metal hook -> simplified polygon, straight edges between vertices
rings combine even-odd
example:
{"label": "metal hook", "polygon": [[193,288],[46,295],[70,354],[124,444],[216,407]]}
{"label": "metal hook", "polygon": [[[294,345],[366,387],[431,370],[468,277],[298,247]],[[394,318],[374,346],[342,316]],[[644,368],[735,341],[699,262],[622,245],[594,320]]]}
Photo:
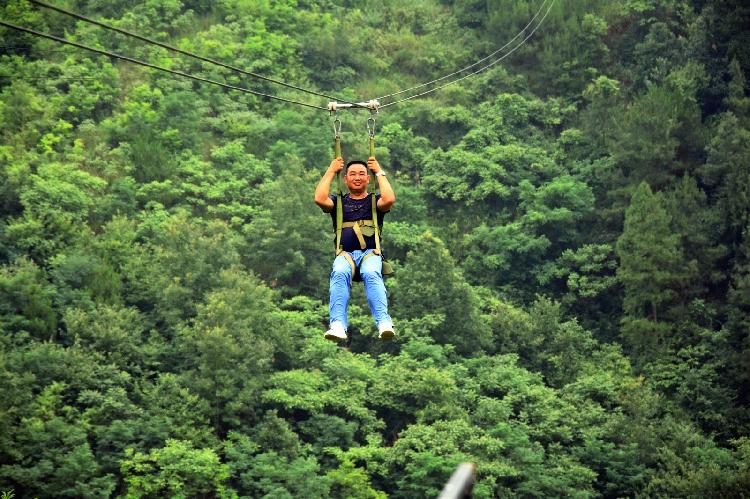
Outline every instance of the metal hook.
{"label": "metal hook", "polygon": [[333,120],[333,126],[334,138],[336,139],[340,138],[341,126],[341,121],[334,110],[333,115],[334,119]]}
{"label": "metal hook", "polygon": [[375,115],[377,114],[377,110],[373,110],[367,120],[367,128],[370,139],[375,137]]}

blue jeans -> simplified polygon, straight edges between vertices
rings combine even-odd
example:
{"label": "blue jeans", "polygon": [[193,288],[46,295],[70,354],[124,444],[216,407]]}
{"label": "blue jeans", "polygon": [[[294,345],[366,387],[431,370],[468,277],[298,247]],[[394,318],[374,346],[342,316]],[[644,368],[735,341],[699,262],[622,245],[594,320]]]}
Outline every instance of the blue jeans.
{"label": "blue jeans", "polygon": [[[388,313],[387,293],[384,284],[381,272],[382,268],[382,258],[378,255],[371,256],[360,265],[364,256],[373,252],[372,248],[367,250],[356,250],[350,253],[355,265],[360,266],[360,272],[371,312],[377,325],[385,324],[392,325],[392,320]],[[333,262],[333,267],[330,277],[330,301],[329,305],[330,323],[341,322],[345,330],[348,326],[347,307],[350,296],[352,272],[352,267],[343,255],[339,255]]]}

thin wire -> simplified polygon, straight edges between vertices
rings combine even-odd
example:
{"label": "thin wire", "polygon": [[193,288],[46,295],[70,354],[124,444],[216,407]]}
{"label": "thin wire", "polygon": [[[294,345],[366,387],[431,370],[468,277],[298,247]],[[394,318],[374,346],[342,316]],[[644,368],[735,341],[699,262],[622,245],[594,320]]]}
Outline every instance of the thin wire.
{"label": "thin wire", "polygon": [[170,69],[155,65],[136,59],[91,47],[27,28],[14,25],[10,23],[0,20],[0,25],[65,44],[110,57],[122,60],[175,75],[219,86],[225,88],[255,95],[262,97],[281,101],[321,110],[327,110],[327,108],[272,95],[267,94],[244,88],[226,84],[213,80],[196,76],[179,71]]}
{"label": "thin wire", "polygon": [[540,14],[548,0],[544,0],[535,14],[526,26],[516,34],[513,38],[500,48],[483,58],[465,67],[454,72],[431,81],[416,85],[415,86],[376,98],[376,100],[380,100],[395,96],[433,84],[468,70],[493,57],[513,43],[513,41],[523,34]]}
{"label": "thin wire", "polygon": [[420,93],[380,106],[380,109],[428,94],[456,83],[481,72],[491,67],[500,62],[510,55],[523,45],[536,31],[544,21],[554,4],[554,0],[552,0],[546,12],[539,22],[529,34],[517,45],[508,52],[498,59],[487,65],[477,70],[462,77],[431,89],[427,91]]}
{"label": "thin wire", "polygon": [[330,100],[345,102],[356,106],[356,104],[325,94],[286,83],[282,81],[252,72],[183,50],[178,48],[114,26],[104,23],[74,12],[37,0],[29,0],[30,3],[46,8],[101,27],[143,41],[192,58],[238,72],[242,74],[256,78],[310,94],[326,98]]}
{"label": "thin wire", "polygon": [[30,52],[42,54],[45,53],[59,53],[63,52],[69,48],[63,47],[52,49],[41,48],[18,45],[0,45],[0,56],[8,56],[19,55],[24,52],[27,53],[24,55],[31,55]]}
{"label": "thin wire", "polygon": [[18,49],[31,50],[35,50],[36,48],[34,47],[22,45],[0,45],[0,49]]}
{"label": "thin wire", "polygon": [[34,76],[12,75],[0,75],[0,78],[10,79],[25,80],[38,80],[61,81],[70,81],[97,80],[101,80],[101,78],[95,77],[75,77],[53,76]]}

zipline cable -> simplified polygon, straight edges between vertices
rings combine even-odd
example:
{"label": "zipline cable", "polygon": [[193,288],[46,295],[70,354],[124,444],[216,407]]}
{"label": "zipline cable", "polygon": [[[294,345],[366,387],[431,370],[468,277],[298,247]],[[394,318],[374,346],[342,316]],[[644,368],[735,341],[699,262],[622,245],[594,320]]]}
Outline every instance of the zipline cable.
{"label": "zipline cable", "polygon": [[501,57],[477,70],[462,77],[426,91],[385,104],[380,106],[381,110],[383,108],[419,97],[423,96],[456,83],[481,72],[491,67],[505,59],[523,45],[536,31],[544,21],[554,4],[554,0],[552,0],[546,12],[539,22],[527,36],[517,45]]}
{"label": "zipline cable", "polygon": [[54,81],[90,81],[94,80],[101,81],[101,78],[97,77],[80,77],[48,76],[34,76],[12,75],[0,75],[0,79],[27,80],[33,81],[36,80],[47,80],[51,82]]}
{"label": "zipline cable", "polygon": [[98,49],[74,42],[52,35],[16,25],[0,20],[0,25],[36,36],[52,40],[64,44],[69,45],[99,54],[133,63],[142,66],[198,81],[215,85],[228,89],[251,94],[270,99],[277,100],[302,106],[322,110],[327,110],[327,108],[305,103],[252,90],[227,84],[206,78],[201,77],[151,64],[143,61],[104,50]]}
{"label": "zipline cable", "polygon": [[491,58],[509,46],[531,26],[536,18],[538,17],[548,0],[544,0],[535,14],[526,26],[519,31],[511,40],[501,47],[485,57],[465,67],[454,72],[428,82],[422,83],[415,86],[376,98],[378,101],[398,95],[430,85],[464,72],[474,67]]}
{"label": "zipline cable", "polygon": [[93,24],[103,28],[117,32],[123,35],[137,39],[195,59],[229,69],[236,72],[306,93],[326,98],[330,100],[345,102],[349,104],[358,105],[344,100],[315,91],[299,87],[279,80],[242,69],[222,62],[189,52],[162,42],[157,41],[130,31],[113,26],[74,12],[37,0],[27,0],[32,4],[64,14],[79,20]]}

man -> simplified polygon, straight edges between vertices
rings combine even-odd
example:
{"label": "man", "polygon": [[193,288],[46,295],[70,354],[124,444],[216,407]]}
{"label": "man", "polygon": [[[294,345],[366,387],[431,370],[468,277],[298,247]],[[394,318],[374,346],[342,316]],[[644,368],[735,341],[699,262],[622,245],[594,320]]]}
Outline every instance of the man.
{"label": "man", "polygon": [[[349,192],[342,197],[343,226],[341,236],[341,246],[343,250],[335,258],[330,279],[330,301],[329,306],[330,328],[325,334],[325,338],[334,341],[345,340],[348,322],[347,309],[353,275],[352,264],[357,268],[364,284],[369,306],[378,328],[380,339],[391,339],[395,335],[392,320],[388,313],[387,297],[382,275],[382,256],[373,253],[376,248],[374,235],[362,234],[362,229],[348,222],[373,220],[371,197],[367,190],[370,180],[368,169],[373,172],[378,183],[380,194],[376,198],[378,225],[382,226],[384,214],[389,211],[395,202],[395,195],[386,175],[374,157],[370,157],[366,164],[361,161],[350,161],[346,166],[343,177]],[[330,186],[336,175],[344,169],[344,160],[338,156],[332,162],[317,186],[315,193],[315,202],[325,213],[331,213],[335,226],[337,201],[335,195],[329,195]]]}

